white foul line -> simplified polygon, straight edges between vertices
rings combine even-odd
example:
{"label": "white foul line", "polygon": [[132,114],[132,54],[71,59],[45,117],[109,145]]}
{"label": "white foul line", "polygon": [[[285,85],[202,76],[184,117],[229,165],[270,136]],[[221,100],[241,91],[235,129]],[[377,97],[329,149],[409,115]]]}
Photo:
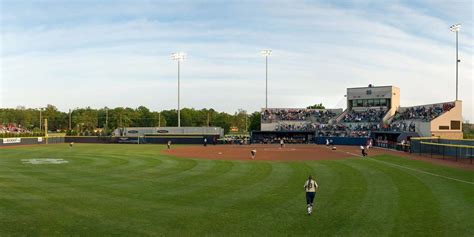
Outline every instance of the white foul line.
{"label": "white foul line", "polygon": [[[404,166],[395,164],[388,162],[378,160],[373,158],[369,158],[369,160],[370,160],[383,163],[389,165],[401,168],[407,169],[413,171],[430,175],[437,177],[443,178],[451,180],[465,183],[469,184],[474,185],[474,182],[471,182],[454,178],[436,174],[424,171],[417,169],[411,168]],[[347,154],[354,155],[352,156],[363,157],[361,156],[350,152],[346,152],[337,150],[337,151],[346,153]]]}
{"label": "white foul line", "polygon": [[445,176],[432,173],[416,169],[407,167],[400,165],[395,164],[388,162],[378,160],[371,158],[370,160],[387,164],[388,165],[394,166],[410,170],[417,172],[426,174],[430,175],[447,179],[452,180],[469,184],[474,185],[474,182],[471,182],[454,178]]}

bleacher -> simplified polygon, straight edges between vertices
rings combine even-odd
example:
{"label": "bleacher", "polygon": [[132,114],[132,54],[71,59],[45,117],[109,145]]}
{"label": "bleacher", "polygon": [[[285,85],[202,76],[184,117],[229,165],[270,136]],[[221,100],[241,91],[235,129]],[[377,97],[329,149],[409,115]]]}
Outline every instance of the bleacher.
{"label": "bleacher", "polygon": [[329,121],[337,116],[340,110],[318,109],[289,108],[288,109],[273,108],[269,109],[264,109],[262,112],[262,123],[273,123],[283,121],[303,121],[317,123],[325,124],[329,122]]}
{"label": "bleacher", "polygon": [[409,107],[400,109],[401,112],[397,112],[391,122],[402,120],[418,120],[427,122],[431,121],[446,112],[451,110],[455,105],[451,102],[447,103],[443,103],[427,105]]}

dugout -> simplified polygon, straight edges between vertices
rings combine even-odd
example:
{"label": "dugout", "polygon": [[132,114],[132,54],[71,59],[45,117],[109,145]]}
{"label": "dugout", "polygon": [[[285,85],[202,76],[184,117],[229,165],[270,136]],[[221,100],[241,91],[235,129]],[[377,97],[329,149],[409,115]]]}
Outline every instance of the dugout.
{"label": "dugout", "polygon": [[364,145],[367,143],[368,137],[341,137],[323,136],[319,136],[315,138],[315,143],[318,144],[322,145],[326,144],[326,140],[333,141],[331,142],[335,145],[352,145],[357,146]]}
{"label": "dugout", "polygon": [[279,143],[282,138],[286,144],[300,144],[313,143],[315,138],[315,132],[305,131],[251,131],[250,137],[251,143],[256,144],[260,143],[261,144],[266,144]]}
{"label": "dugout", "polygon": [[407,149],[405,145],[402,146],[401,143],[404,140],[406,145],[412,138],[419,137],[419,134],[415,132],[395,131],[372,131],[371,134],[371,138],[373,139],[374,143],[373,145],[375,146],[392,149],[403,150],[407,151],[408,147]]}

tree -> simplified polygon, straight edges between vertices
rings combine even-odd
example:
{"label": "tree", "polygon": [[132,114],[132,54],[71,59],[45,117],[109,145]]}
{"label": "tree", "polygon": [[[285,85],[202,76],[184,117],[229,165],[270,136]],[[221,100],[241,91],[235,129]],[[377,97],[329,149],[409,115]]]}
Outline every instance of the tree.
{"label": "tree", "polygon": [[[91,134],[99,128],[105,128],[106,132],[122,127],[150,127],[165,126],[174,127],[178,125],[177,112],[175,109],[158,112],[150,111],[146,106],[141,106],[135,109],[119,107],[115,108],[108,108],[94,109],[89,107],[83,108],[77,108],[72,111],[71,118],[71,127],[73,131],[68,131],[68,134]],[[245,110],[239,109],[235,114],[230,114],[223,112],[218,112],[213,109],[203,109],[197,110],[193,108],[183,108],[181,111],[181,125],[198,127],[205,126],[222,127],[226,133],[230,131],[230,127],[235,126],[241,131],[260,130],[260,112],[255,112],[250,115]],[[22,106],[13,109],[7,108],[0,108],[0,124],[6,125],[10,123],[26,128],[31,131],[39,131],[40,121],[40,110],[36,109],[29,109]],[[48,129],[52,131],[69,129],[69,111],[65,112],[61,112],[53,105],[48,105],[42,112],[42,118],[48,118]],[[108,128],[106,128],[106,110],[108,114]]]}
{"label": "tree", "polygon": [[48,120],[48,130],[54,131],[62,129],[66,128],[65,127],[65,117],[67,117],[68,116],[64,113],[59,111],[58,110],[54,105],[48,104],[46,108],[44,109],[43,114],[43,119],[47,118]]}
{"label": "tree", "polygon": [[261,128],[261,113],[257,111],[257,112],[252,113],[249,118],[249,130],[252,131],[260,130]]}
{"label": "tree", "polygon": [[246,129],[247,128],[246,123],[247,122],[246,119],[247,115],[247,111],[242,109],[240,109],[234,114],[233,118],[232,125],[238,128],[239,131],[242,131],[247,132]]}
{"label": "tree", "polygon": [[325,109],[325,106],[321,103],[319,104],[315,104],[307,107],[307,109]]}
{"label": "tree", "polygon": [[135,111],[135,116],[133,120],[133,122],[134,126],[141,127],[150,127],[154,126],[155,122],[155,118],[150,110],[144,106],[139,106]]}

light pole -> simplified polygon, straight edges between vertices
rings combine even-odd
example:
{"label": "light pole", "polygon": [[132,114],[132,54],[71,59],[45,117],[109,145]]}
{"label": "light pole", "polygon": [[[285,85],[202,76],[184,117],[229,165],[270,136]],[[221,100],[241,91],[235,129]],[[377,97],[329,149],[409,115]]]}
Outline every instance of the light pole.
{"label": "light pole", "polygon": [[180,62],[185,60],[186,54],[182,52],[179,52],[171,54],[172,60],[176,60],[178,63],[178,127],[180,127]]}
{"label": "light pole", "polygon": [[40,114],[39,112],[39,128],[41,132],[42,130],[42,122],[43,124],[42,117],[42,112],[43,108],[39,108],[40,112],[39,110]]}
{"label": "light pole", "polygon": [[108,107],[105,107],[106,120],[105,123],[105,131],[107,135],[108,132]]}
{"label": "light pole", "polygon": [[450,28],[451,31],[456,33],[456,102],[458,99],[458,65],[460,61],[458,57],[458,33],[460,29],[461,25],[462,24],[454,24],[456,25],[452,25]]}
{"label": "light pole", "polygon": [[71,130],[71,121],[72,119],[71,118],[72,112],[70,108],[69,110],[69,119],[68,123],[69,133]]}
{"label": "light pole", "polygon": [[262,55],[265,56],[266,68],[266,98],[265,107],[267,110],[268,106],[268,56],[270,56],[272,52],[272,50],[270,49],[266,49],[261,51]]}
{"label": "light pole", "polygon": [[40,111],[39,116],[39,128],[41,132],[42,128],[42,110],[40,107],[40,109],[39,113]]}

